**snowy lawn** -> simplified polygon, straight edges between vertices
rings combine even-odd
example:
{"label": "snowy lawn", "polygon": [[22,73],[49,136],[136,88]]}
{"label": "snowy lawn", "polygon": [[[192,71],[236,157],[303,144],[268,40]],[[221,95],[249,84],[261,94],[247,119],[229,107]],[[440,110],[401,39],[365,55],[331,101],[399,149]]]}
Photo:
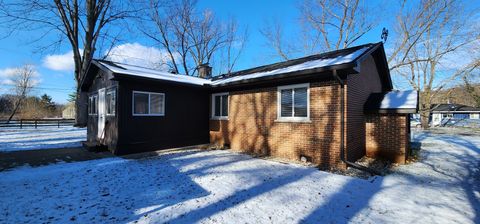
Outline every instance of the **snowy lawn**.
{"label": "snowy lawn", "polygon": [[59,127],[61,128],[50,126],[52,127],[39,127],[36,129],[32,127],[22,128],[24,129],[14,128],[0,128],[0,152],[4,152],[28,150],[38,149],[61,148],[77,147],[82,146],[80,142],[86,140],[86,128],[77,128],[69,126]]}
{"label": "snowy lawn", "polygon": [[422,161],[397,168],[395,173],[384,177],[375,177],[367,180],[333,174],[302,166],[268,161],[226,151],[201,151],[195,150],[174,152],[143,159],[112,158],[65,164],[58,164],[35,168],[23,167],[12,171],[0,172],[0,223],[66,223],[72,221],[76,223],[126,223],[131,222],[154,223],[347,223],[480,223],[479,186],[480,136],[442,135],[416,132],[415,137],[423,143]]}

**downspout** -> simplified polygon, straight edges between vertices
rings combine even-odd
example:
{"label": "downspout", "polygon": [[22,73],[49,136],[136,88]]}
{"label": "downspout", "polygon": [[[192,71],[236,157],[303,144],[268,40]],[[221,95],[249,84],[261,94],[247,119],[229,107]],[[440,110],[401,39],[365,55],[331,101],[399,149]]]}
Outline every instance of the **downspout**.
{"label": "downspout", "polygon": [[340,99],[341,108],[340,109],[341,117],[340,121],[341,131],[340,152],[341,161],[348,165],[346,166],[352,167],[356,169],[368,172],[371,174],[377,175],[381,175],[381,174],[374,170],[364,166],[348,161],[345,154],[345,145],[344,141],[345,135],[345,94],[344,81],[338,76],[337,71],[336,69],[333,69],[333,75],[334,77],[340,85],[341,86]]}

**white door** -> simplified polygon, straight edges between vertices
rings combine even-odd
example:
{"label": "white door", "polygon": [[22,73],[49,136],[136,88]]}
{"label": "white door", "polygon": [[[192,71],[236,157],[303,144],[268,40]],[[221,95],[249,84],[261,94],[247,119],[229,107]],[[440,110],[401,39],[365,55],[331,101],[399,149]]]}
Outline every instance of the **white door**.
{"label": "white door", "polygon": [[105,95],[105,88],[103,88],[99,90],[98,95],[98,130],[97,135],[98,139],[103,139],[104,137],[104,133],[106,118],[106,114]]}

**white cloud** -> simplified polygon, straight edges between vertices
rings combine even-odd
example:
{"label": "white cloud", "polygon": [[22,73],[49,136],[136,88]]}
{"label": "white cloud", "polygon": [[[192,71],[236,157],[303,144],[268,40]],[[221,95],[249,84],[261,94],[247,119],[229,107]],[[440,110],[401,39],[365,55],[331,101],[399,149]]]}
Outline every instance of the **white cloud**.
{"label": "white cloud", "polygon": [[[0,69],[0,85],[3,85],[10,86],[15,84],[14,80],[16,75],[19,73],[22,68],[23,67],[9,67],[11,68]],[[40,75],[35,66],[31,65],[29,66],[32,66],[33,71],[31,84],[34,86],[38,85],[41,82]]]}
{"label": "white cloud", "polygon": [[[128,43],[120,45],[116,46],[108,53],[107,60],[133,65],[156,69],[165,70],[169,69],[168,63],[170,62],[170,58],[167,51],[159,48],[145,46],[138,43]],[[178,55],[175,56],[178,58]]]}
{"label": "white cloud", "polygon": [[15,75],[17,71],[18,68],[6,68],[4,69],[0,69],[0,78],[9,78]]}
{"label": "white cloud", "polygon": [[43,66],[49,69],[57,71],[64,71],[73,72],[75,67],[73,56],[73,52],[72,50],[64,54],[59,54],[47,55],[43,60]]}

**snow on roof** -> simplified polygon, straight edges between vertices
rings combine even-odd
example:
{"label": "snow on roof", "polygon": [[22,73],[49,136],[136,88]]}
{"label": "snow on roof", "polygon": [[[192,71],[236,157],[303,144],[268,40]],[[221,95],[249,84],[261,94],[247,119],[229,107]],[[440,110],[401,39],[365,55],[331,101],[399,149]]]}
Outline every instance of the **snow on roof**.
{"label": "snow on roof", "polygon": [[305,70],[318,68],[323,67],[336,65],[353,62],[357,58],[367,50],[371,47],[364,47],[345,55],[341,55],[337,57],[331,58],[325,58],[309,61],[299,64],[277,69],[262,72],[258,72],[250,74],[242,75],[235,76],[223,79],[216,80],[211,82],[212,85],[219,85],[228,83],[238,81],[257,78],[261,77],[277,75],[292,72]]}
{"label": "snow on roof", "polygon": [[114,62],[96,61],[111,71],[116,73],[135,76],[167,81],[178,82],[196,85],[200,85],[209,84],[211,81],[207,79],[184,75],[171,73],[147,68],[131,65],[120,63]]}
{"label": "snow on roof", "polygon": [[413,109],[417,108],[418,100],[418,95],[417,91],[410,90],[408,91],[394,91],[388,92],[384,95],[383,99],[380,104],[380,108],[378,109]]}
{"label": "snow on roof", "polygon": [[456,104],[450,103],[452,104],[433,104],[431,107],[432,111],[437,112],[480,112],[480,108],[473,107],[465,105],[460,104]]}
{"label": "snow on roof", "polygon": [[353,62],[361,55],[373,46],[367,46],[361,47],[349,53],[333,57],[334,56],[323,56],[321,58],[305,61],[304,62],[283,67],[264,71],[250,71],[253,73],[249,73],[238,75],[216,79],[205,79],[191,76],[175,74],[171,73],[147,68],[131,65],[116,62],[97,60],[98,64],[99,63],[114,73],[129,75],[154,79],[198,85],[210,85],[215,86],[240,81],[253,79],[262,77],[273,76],[288,73],[312,69],[349,63]]}

